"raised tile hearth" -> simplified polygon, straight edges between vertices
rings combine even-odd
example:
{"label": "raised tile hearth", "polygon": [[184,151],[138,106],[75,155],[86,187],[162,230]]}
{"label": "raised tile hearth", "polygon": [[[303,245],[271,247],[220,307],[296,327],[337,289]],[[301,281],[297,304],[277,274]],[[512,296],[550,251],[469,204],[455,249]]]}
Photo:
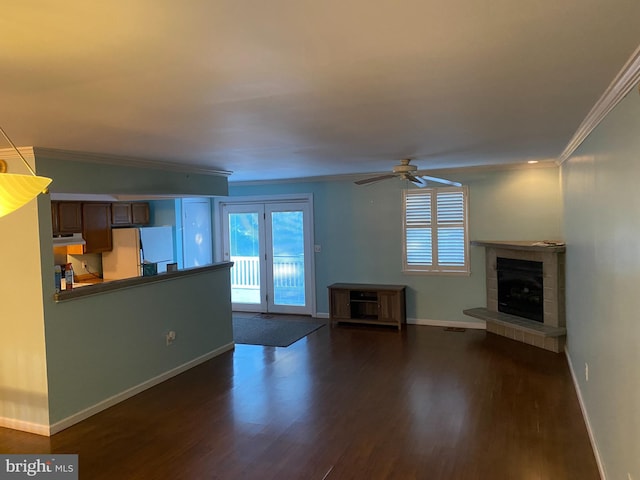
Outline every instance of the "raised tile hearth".
{"label": "raised tile hearth", "polygon": [[[474,241],[472,245],[486,247],[486,274],[487,306],[465,310],[464,314],[486,321],[488,332],[504,336],[525,343],[558,353],[564,350],[566,340],[565,315],[565,245],[554,242],[533,242],[515,241],[511,242],[495,241]],[[539,322],[500,311],[498,300],[498,283],[497,258],[516,259],[542,263],[543,295],[543,321]]]}

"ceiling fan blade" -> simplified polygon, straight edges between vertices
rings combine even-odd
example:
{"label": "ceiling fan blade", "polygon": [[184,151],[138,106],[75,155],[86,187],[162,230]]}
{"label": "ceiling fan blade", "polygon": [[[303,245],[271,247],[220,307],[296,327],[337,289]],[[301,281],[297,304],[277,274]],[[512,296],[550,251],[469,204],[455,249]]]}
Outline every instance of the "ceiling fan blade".
{"label": "ceiling fan blade", "polygon": [[358,185],[364,185],[395,177],[397,175],[393,174],[386,174],[388,175],[383,175],[369,178],[356,181],[354,183]]}
{"label": "ceiling fan blade", "polygon": [[452,181],[445,179],[422,174],[420,171],[418,171],[414,173],[418,176],[419,176],[425,180],[448,185],[458,187],[462,186],[461,182]]}
{"label": "ceiling fan blade", "polygon": [[422,177],[417,177],[411,174],[406,173],[408,174],[405,174],[405,178],[413,183],[420,188],[422,188],[426,186],[427,185],[426,181],[421,178]]}

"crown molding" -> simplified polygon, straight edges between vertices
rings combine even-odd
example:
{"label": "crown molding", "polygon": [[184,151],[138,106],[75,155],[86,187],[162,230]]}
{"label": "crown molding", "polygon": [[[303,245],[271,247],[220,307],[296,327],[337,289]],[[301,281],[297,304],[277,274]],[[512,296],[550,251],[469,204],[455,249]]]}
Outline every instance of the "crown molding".
{"label": "crown molding", "polygon": [[564,150],[558,158],[557,163],[560,165],[569,158],[588,136],[608,114],[634,87],[640,80],[640,47],[638,47],[591,110],[581,124]]}
{"label": "crown molding", "polygon": [[[14,148],[4,148],[0,149],[0,161],[4,162],[6,169],[5,173],[30,174],[28,168],[24,165],[23,158],[31,168],[35,169],[35,160],[32,147],[17,147],[22,157],[18,153]],[[2,172],[2,168],[0,166],[0,172]]]}
{"label": "crown molding", "polygon": [[[12,148],[0,148],[0,158],[5,159],[9,159],[22,161],[20,155]],[[17,147],[20,153],[26,159],[32,161],[34,160],[34,151],[33,147]]]}
{"label": "crown molding", "polygon": [[[548,168],[559,168],[555,159],[544,159],[535,164],[529,164],[525,162],[467,166],[449,168],[431,169],[427,171],[434,176],[440,176],[473,173],[537,169]],[[344,181],[353,181],[361,179],[365,177],[388,174],[389,171],[378,172],[354,173],[331,175],[282,179],[228,181],[230,186],[253,186],[294,183],[317,182]]]}
{"label": "crown molding", "polygon": [[151,160],[131,157],[76,151],[63,150],[43,147],[32,147],[35,157],[42,156],[58,160],[112,165],[155,169],[175,172],[222,176],[228,177],[233,173],[226,170],[172,162]]}

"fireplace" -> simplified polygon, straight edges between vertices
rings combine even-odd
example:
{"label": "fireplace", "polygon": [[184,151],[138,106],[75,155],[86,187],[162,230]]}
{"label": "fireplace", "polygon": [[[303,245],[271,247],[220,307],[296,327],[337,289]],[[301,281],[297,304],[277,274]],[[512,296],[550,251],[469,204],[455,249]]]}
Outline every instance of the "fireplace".
{"label": "fireplace", "polygon": [[509,258],[497,257],[496,265],[498,290],[498,311],[544,323],[543,296],[544,292],[543,283],[543,262]]}
{"label": "fireplace", "polygon": [[555,352],[562,352],[566,339],[565,314],[565,245],[560,242],[536,241],[473,241],[470,245],[486,247],[486,280],[487,306],[463,310],[465,314],[485,321],[487,332],[503,336]]}

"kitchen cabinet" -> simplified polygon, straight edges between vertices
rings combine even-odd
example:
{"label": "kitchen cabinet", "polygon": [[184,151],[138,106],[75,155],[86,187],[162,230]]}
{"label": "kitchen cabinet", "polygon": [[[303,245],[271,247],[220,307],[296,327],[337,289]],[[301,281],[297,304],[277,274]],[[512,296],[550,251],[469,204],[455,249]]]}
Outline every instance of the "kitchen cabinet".
{"label": "kitchen cabinet", "polygon": [[112,250],[111,218],[111,203],[92,202],[82,204],[82,234],[86,242],[85,253],[98,253]]}
{"label": "kitchen cabinet", "polygon": [[145,202],[115,202],[111,204],[111,224],[118,227],[133,226],[148,225],[150,222],[150,214],[149,203]]}
{"label": "kitchen cabinet", "polygon": [[330,321],[332,325],[339,322],[360,323],[396,326],[400,331],[406,320],[406,312],[405,285],[357,284],[337,283],[329,286],[329,301]]}
{"label": "kitchen cabinet", "polygon": [[118,202],[111,204],[111,221],[112,225],[117,226],[128,226],[132,224],[132,217],[131,202]]}
{"label": "kitchen cabinet", "polygon": [[53,201],[51,204],[53,235],[57,235],[78,233],[82,232],[82,221],[81,202]]}
{"label": "kitchen cabinet", "polygon": [[148,225],[150,222],[150,212],[149,203],[145,202],[135,202],[131,204],[132,222],[135,225]]}
{"label": "kitchen cabinet", "polygon": [[51,204],[51,215],[52,227],[53,235],[55,236],[59,234],[58,208],[58,203],[52,201]]}

